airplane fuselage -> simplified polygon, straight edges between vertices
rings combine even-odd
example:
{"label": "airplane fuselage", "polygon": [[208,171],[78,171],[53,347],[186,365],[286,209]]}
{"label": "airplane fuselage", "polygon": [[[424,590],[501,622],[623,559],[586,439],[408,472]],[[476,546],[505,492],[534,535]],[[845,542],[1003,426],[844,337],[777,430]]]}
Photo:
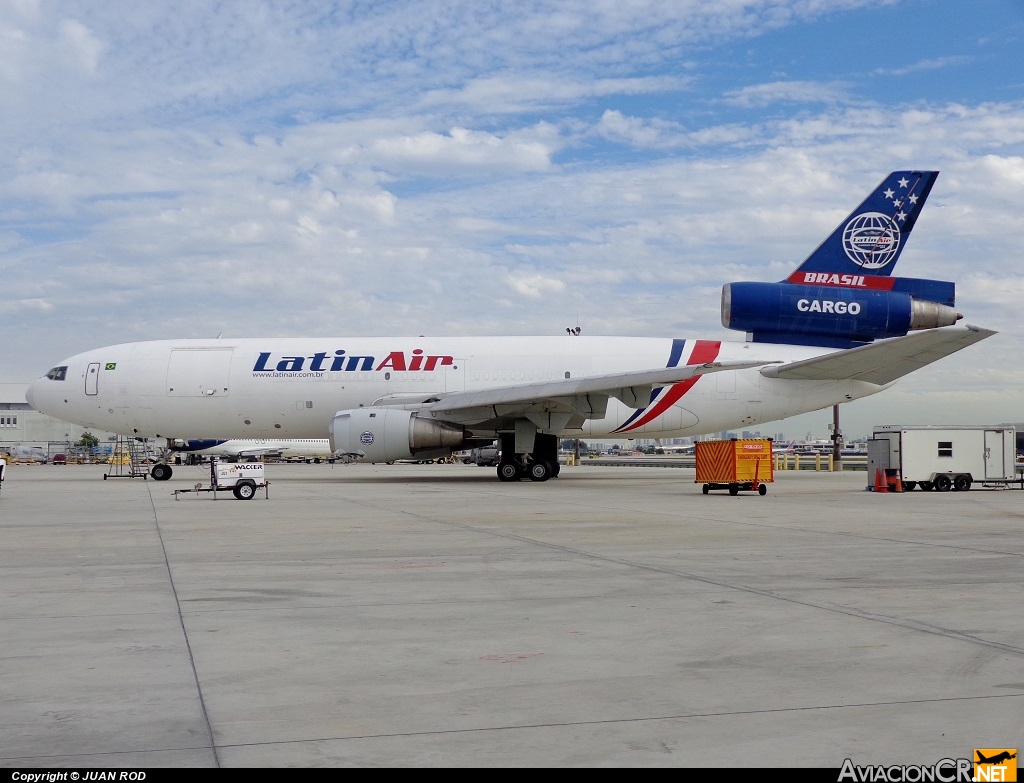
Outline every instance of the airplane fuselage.
{"label": "airplane fuselage", "polygon": [[[789,362],[834,352],[828,348],[757,343],[679,340],[650,338],[558,336],[554,337],[270,338],[165,340],[111,346],[72,356],[59,376],[42,378],[30,387],[29,402],[45,413],[94,428],[138,436],[182,438],[327,438],[330,420],[338,410],[378,405],[415,405],[435,395],[681,365],[728,360]],[[558,433],[562,437],[654,438],[703,434],[775,420],[873,394],[887,386],[849,380],[797,381],[766,377],[756,368],[701,376],[683,387],[675,400],[643,415],[614,398],[608,399],[605,414]]]}

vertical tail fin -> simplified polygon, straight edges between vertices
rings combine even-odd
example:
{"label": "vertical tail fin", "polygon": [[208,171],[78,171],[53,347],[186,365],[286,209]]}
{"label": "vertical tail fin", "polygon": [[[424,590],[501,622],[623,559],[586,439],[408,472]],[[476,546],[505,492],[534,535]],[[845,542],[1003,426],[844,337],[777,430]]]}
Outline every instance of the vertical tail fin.
{"label": "vertical tail fin", "polygon": [[804,282],[808,272],[885,276],[890,276],[938,175],[938,171],[893,171],[879,185],[790,276],[789,282]]}
{"label": "vertical tail fin", "polygon": [[937,177],[937,171],[893,171],[877,187],[786,280],[775,283],[743,282],[725,284],[722,291],[722,324],[727,328],[745,331],[753,342],[768,342],[844,348],[907,334],[910,330],[931,329],[951,325],[963,317],[955,309],[955,284],[947,281],[897,277],[891,274]]}

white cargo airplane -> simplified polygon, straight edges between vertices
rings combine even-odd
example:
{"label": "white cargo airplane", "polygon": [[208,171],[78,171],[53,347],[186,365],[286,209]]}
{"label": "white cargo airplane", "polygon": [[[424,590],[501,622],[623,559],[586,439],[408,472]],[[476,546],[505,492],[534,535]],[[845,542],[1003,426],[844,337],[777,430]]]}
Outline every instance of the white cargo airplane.
{"label": "white cargo airplane", "polygon": [[[991,330],[957,324],[954,283],[889,276],[939,172],[899,171],[891,173],[787,279],[777,283],[739,282],[723,286],[722,325],[747,333],[744,341],[578,336],[174,339],[123,344],[92,350],[66,359],[30,386],[26,399],[39,411],[86,427],[138,436],[177,438],[329,438],[331,451],[371,462],[434,458],[499,440],[502,457],[496,471],[502,481],[545,480],[558,474],[558,438],[614,439],[687,437],[754,425],[829,407],[882,391],[906,374],[995,334]],[[169,479],[171,468],[162,464],[151,471],[153,478]]]}

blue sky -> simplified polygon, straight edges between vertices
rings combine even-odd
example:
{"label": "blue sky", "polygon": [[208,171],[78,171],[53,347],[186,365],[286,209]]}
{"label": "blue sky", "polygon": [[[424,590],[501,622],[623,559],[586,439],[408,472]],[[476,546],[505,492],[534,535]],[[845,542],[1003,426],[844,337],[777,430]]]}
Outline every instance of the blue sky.
{"label": "blue sky", "polygon": [[[0,380],[27,383],[71,353],[120,341],[217,335],[558,334],[578,322],[587,334],[739,339],[719,322],[722,283],[784,278],[891,169],[940,169],[941,173],[897,273],[955,281],[964,319],[1001,333],[842,410],[846,431],[865,435],[872,424],[1023,421],[1020,319],[1024,214],[1024,2],[935,0],[481,1],[148,3],[0,0],[0,312],[4,333]],[[762,429],[825,436],[830,410]]]}

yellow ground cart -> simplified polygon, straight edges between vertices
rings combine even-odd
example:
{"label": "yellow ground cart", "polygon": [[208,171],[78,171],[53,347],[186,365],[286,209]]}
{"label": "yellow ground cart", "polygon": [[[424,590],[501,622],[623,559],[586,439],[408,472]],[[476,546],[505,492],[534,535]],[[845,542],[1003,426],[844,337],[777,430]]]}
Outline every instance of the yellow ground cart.
{"label": "yellow ground cart", "polygon": [[772,439],[729,439],[731,440],[699,441],[695,444],[696,468],[696,483],[703,483],[703,494],[708,494],[710,490],[727,489],[731,495],[736,495],[741,491],[756,491],[762,496],[767,493],[767,484],[774,480]]}

